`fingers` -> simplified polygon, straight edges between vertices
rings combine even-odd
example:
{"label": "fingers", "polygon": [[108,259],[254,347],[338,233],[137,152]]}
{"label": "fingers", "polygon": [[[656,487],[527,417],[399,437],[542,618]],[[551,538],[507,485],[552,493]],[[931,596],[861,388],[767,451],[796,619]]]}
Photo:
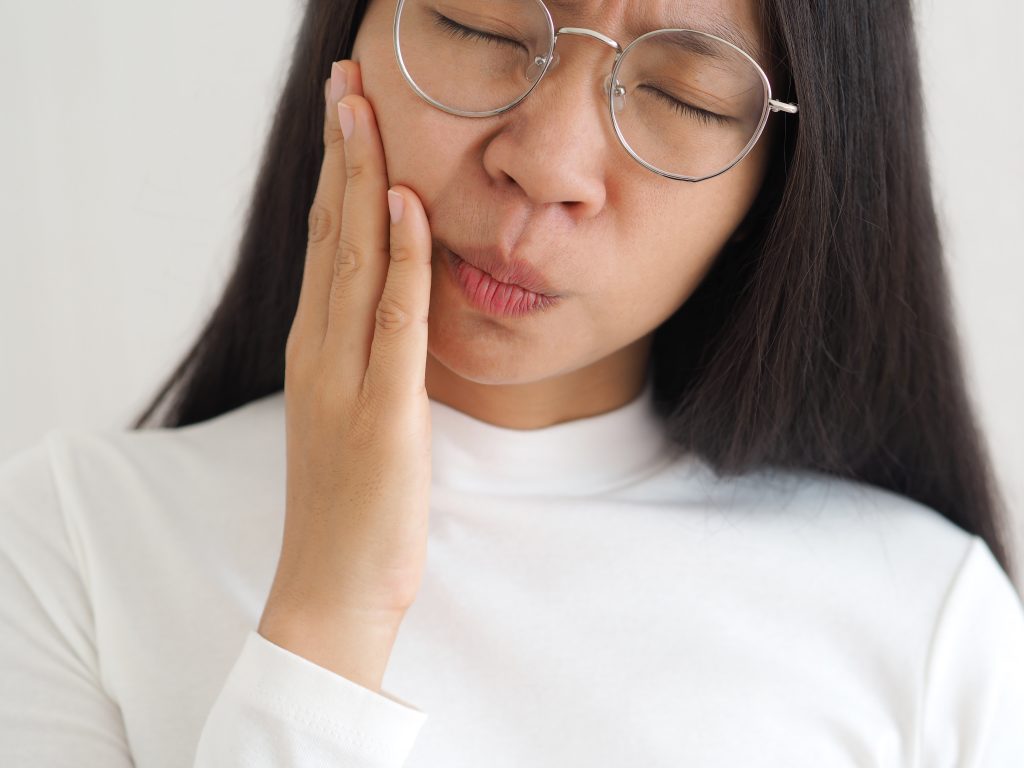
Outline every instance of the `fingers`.
{"label": "fingers", "polygon": [[[410,401],[408,395],[424,395],[432,245],[426,213],[418,196],[409,187],[399,186],[389,195],[385,156],[372,106],[362,95],[358,63],[347,61],[333,65],[331,79],[325,84],[324,157],[314,201],[309,214],[309,236],[300,298],[285,357],[293,357],[301,349],[314,349],[317,370],[326,370],[340,396],[360,394],[363,403],[374,403],[386,410]],[[347,79],[347,93],[342,97],[338,83]]]}
{"label": "fingers", "polygon": [[390,234],[390,261],[385,284],[374,318],[374,334],[363,392],[383,397],[389,403],[402,402],[401,398],[424,393],[431,277],[431,237],[426,214],[418,197],[407,187],[398,184],[387,194],[391,215]]}
{"label": "fingers", "polygon": [[304,343],[315,343],[318,350],[326,334],[328,306],[341,220],[345,186],[345,164],[344,141],[338,120],[337,103],[346,93],[361,92],[361,78],[357,68],[348,63],[336,62],[332,67],[332,72],[324,87],[325,106],[323,128],[324,155],[317,188],[309,213],[307,249],[298,306],[293,324],[293,336],[301,336]]}
{"label": "fingers", "polygon": [[[359,389],[367,370],[374,331],[374,317],[386,279],[389,262],[389,227],[387,197],[388,181],[383,149],[371,105],[363,96],[350,94],[339,103],[339,119],[347,119],[349,132],[345,142],[345,186],[341,228],[334,260],[333,282],[330,290],[325,347],[336,362],[336,371],[343,386]],[[351,109],[350,115],[345,114],[346,107]]]}

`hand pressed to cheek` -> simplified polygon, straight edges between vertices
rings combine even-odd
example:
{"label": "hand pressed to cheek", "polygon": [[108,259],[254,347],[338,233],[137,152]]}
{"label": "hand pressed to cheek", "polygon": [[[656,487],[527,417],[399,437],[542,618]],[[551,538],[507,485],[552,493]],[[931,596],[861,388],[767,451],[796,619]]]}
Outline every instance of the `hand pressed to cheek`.
{"label": "hand pressed to cheek", "polygon": [[337,374],[346,379],[349,386],[360,388],[369,363],[374,328],[371,322],[381,299],[390,260],[390,240],[387,198],[388,183],[382,150],[370,103],[361,95],[355,93],[351,90],[336,107],[335,117],[343,139],[344,166],[343,170],[344,190],[341,209],[341,223],[334,268],[334,289],[331,294],[326,342],[338,351],[337,363],[343,368]]}
{"label": "hand pressed to cheek", "polygon": [[[372,106],[360,92],[362,80],[360,67],[350,60],[333,64],[331,77],[325,84],[324,161],[310,220],[310,240],[317,245],[308,249],[306,269],[316,278],[304,281],[296,324],[308,324],[335,353],[330,361],[348,388],[360,390],[370,369],[375,332],[374,317],[386,337],[390,326],[408,324],[409,319],[426,319],[428,302],[421,306],[415,288],[403,298],[413,304],[398,303],[387,286],[389,272],[396,271],[396,279],[411,267],[401,264],[392,268],[393,246],[407,226],[418,230],[404,239],[410,261],[427,266],[406,275],[405,280],[426,280],[429,291],[430,232],[419,198],[408,187],[400,186],[395,191],[402,201],[405,215],[396,225],[391,222],[387,172],[383,148]],[[393,372],[424,369],[426,350],[422,359],[389,362]],[[408,257],[398,253],[398,262]],[[423,388],[422,377],[415,387]]]}
{"label": "hand pressed to cheek", "polygon": [[[371,104],[362,94],[349,93],[338,103],[338,124],[344,138],[345,182],[341,230],[335,265],[335,283],[347,287],[330,316],[328,335],[335,317],[343,335],[340,342],[351,357],[342,363],[352,370],[365,370],[364,390],[374,378],[374,387],[388,389],[395,385],[407,392],[424,392],[427,320],[429,301],[431,238],[422,206],[416,198],[415,212],[408,210],[413,192],[402,186],[389,194],[386,162],[379,130]],[[351,317],[375,317],[374,327],[359,335],[351,333]],[[392,222],[392,210],[395,214],[409,212]]]}
{"label": "hand pressed to cheek", "polygon": [[[371,106],[361,94],[358,70],[350,61],[334,66],[335,75],[325,84],[324,159],[309,219],[309,240],[297,311],[286,344],[285,398],[288,426],[286,525],[275,579],[260,624],[261,635],[365,685],[378,687],[397,625],[417,593],[426,555],[431,465],[429,464],[430,422],[424,381],[432,240],[420,198],[406,186],[397,186],[390,201],[384,158]],[[338,66],[344,67],[348,92],[342,98],[351,107],[351,131],[332,100],[341,93]],[[392,225],[390,210],[404,209]]]}

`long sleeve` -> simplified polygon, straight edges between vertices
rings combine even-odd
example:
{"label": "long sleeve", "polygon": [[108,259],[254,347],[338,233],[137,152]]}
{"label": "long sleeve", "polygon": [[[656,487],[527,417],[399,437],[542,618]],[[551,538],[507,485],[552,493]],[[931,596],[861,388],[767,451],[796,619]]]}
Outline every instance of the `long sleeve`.
{"label": "long sleeve", "polygon": [[[98,645],[88,566],[91,556],[65,514],[68,503],[79,506],[73,485],[64,484],[55,466],[49,437],[0,465],[0,766],[127,768],[145,765],[131,749],[131,732],[101,670],[117,661],[102,659]],[[316,768],[320,767],[389,768],[403,765],[427,714],[386,693],[372,691],[272,643],[251,629],[191,749],[180,744],[163,744],[165,752],[195,755],[194,768]],[[148,723],[142,726],[151,740],[161,724]],[[161,751],[158,743],[146,744],[148,754]],[[179,734],[172,725],[164,734]]]}
{"label": "long sleeve", "polygon": [[285,649],[251,631],[205,724],[199,745],[195,768],[229,768],[243,765],[252,768],[396,768],[404,764],[427,714],[388,694],[374,692]]}
{"label": "long sleeve", "polygon": [[935,631],[929,655],[923,710],[921,768],[1017,768],[1024,765],[1024,607],[1015,589],[983,540],[975,536],[956,578],[951,587]]}
{"label": "long sleeve", "polygon": [[72,542],[64,522],[45,440],[0,464],[0,693],[0,766],[101,768],[128,768],[133,765],[119,708],[101,684],[92,613]]}
{"label": "long sleeve", "polygon": [[[0,466],[0,767],[64,768],[385,768],[466,765],[721,765],[808,766],[869,763],[904,768],[1021,768],[1024,764],[1024,605],[985,544],[926,507],[887,492],[811,476],[721,479],[684,459],[650,475],[659,453],[637,466],[633,445],[661,439],[660,422],[646,422],[646,410],[617,411],[536,432],[503,430],[435,403],[435,459],[444,469],[432,494],[431,559],[414,609],[405,618],[384,679],[388,692],[366,688],[258,635],[256,628],[280,550],[287,477],[280,396],[187,428],[98,434],[60,431]],[[606,499],[591,489],[613,477],[622,488]],[[433,709],[441,715],[431,728],[422,728]]]}

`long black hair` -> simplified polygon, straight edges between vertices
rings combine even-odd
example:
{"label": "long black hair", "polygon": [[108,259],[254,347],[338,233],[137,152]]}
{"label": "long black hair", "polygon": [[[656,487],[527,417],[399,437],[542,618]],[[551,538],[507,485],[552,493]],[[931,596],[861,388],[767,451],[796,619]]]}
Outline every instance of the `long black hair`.
{"label": "long black hair", "polygon": [[[800,115],[777,132],[767,179],[740,228],[745,236],[729,242],[692,296],[655,332],[650,364],[656,405],[675,444],[700,456],[723,475],[770,465],[821,472],[880,486],[919,501],[984,541],[1012,580],[1005,508],[967,390],[934,203],[924,136],[924,112],[911,1],[761,0],[761,20],[772,51],[775,96],[800,103]],[[171,428],[204,421],[283,389],[285,343],[297,307],[311,207],[322,161],[323,85],[333,61],[349,57],[367,0],[309,0],[259,171],[234,272],[199,337],[131,428],[143,429],[165,405],[157,426]]]}

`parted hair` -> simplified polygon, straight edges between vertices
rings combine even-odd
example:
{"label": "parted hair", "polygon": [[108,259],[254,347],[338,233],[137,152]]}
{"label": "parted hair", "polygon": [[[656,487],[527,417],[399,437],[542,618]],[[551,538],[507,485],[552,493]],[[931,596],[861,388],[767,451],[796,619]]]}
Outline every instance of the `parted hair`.
{"label": "parted hair", "polygon": [[[984,541],[1012,580],[1007,511],[967,387],[933,196],[924,133],[924,108],[911,0],[820,2],[813,0],[760,0],[760,19],[772,58],[774,96],[799,103],[800,112],[773,132],[768,176],[745,219],[694,293],[655,332],[649,364],[656,408],[677,448],[696,454],[724,476],[769,467],[819,472],[881,487],[918,501]],[[308,220],[323,157],[323,85],[333,61],[349,57],[367,0],[308,0],[263,154],[233,272],[201,332],[131,428],[178,427],[207,420],[284,389],[285,344],[297,306],[306,247]]]}

